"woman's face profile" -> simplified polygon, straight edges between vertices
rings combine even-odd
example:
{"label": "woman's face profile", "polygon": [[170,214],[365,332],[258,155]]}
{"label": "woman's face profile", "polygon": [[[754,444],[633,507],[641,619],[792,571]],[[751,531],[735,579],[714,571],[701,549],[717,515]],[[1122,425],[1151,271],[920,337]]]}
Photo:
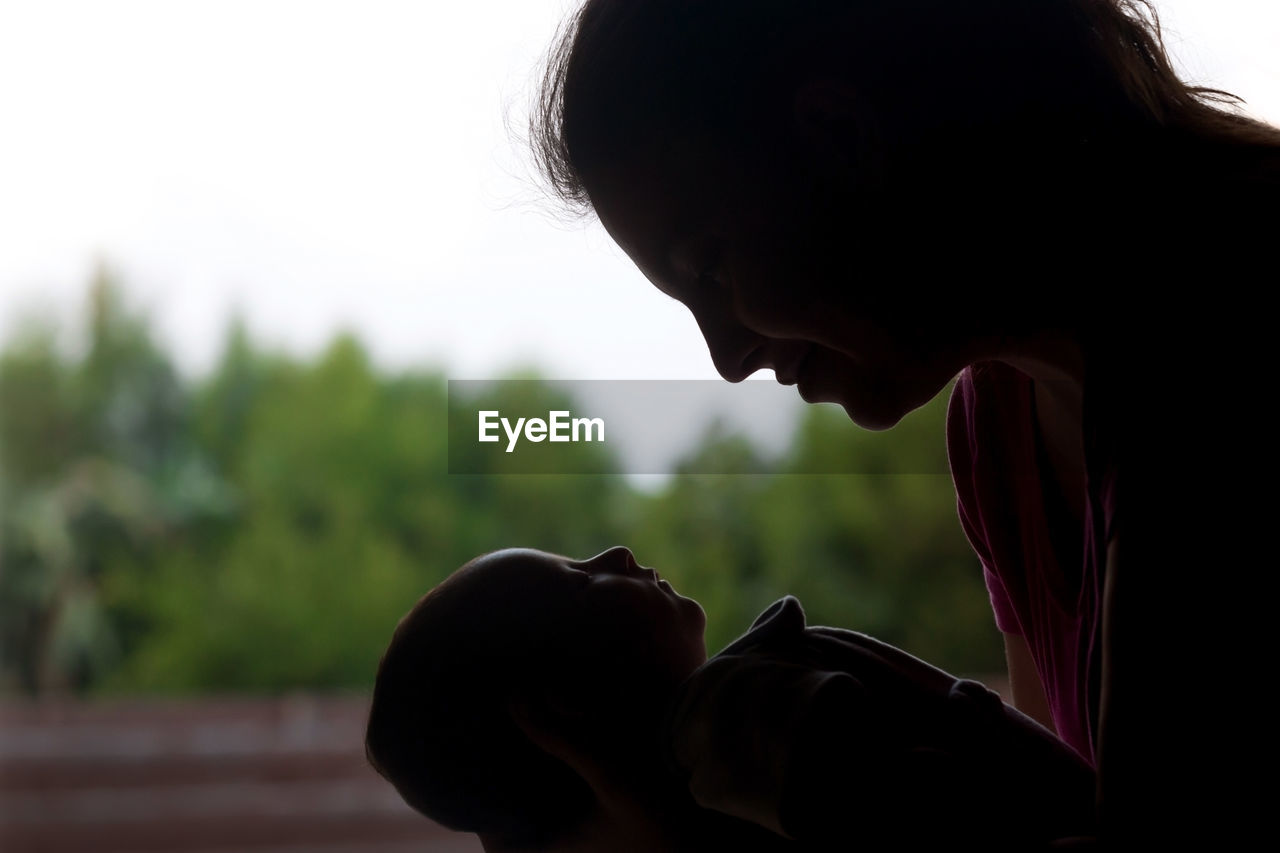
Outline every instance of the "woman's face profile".
{"label": "woman's face profile", "polygon": [[[893,275],[898,259],[890,245],[903,235],[859,211],[857,198],[841,199],[820,186],[811,167],[754,169],[738,159],[671,145],[666,156],[639,158],[593,171],[586,182],[593,205],[606,230],[656,288],[684,304],[696,318],[718,372],[728,381],[738,382],[762,368],[773,368],[780,383],[795,384],[806,402],[839,402],[856,423],[871,429],[885,429],[934,396],[964,365],[961,342],[919,291],[922,283]],[[915,251],[928,253],[928,241],[919,241]]]}

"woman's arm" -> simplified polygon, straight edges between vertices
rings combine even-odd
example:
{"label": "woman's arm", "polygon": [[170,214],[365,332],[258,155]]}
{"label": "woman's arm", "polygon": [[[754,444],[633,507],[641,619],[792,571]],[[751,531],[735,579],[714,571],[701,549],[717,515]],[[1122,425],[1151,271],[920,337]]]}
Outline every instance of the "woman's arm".
{"label": "woman's arm", "polygon": [[[927,678],[896,657],[904,654],[864,636],[842,632],[858,656],[855,671],[822,671],[797,662],[745,655],[718,657],[691,680],[673,718],[673,758],[688,774],[690,790],[701,805],[729,813],[804,842],[822,844],[862,843],[871,847],[908,836],[926,846],[970,837],[1004,849],[1092,829],[1094,779],[1091,769],[1051,732],[1003,702],[987,689],[931,668]],[[808,629],[815,640],[828,629]],[[945,678],[941,688],[932,674]]]}

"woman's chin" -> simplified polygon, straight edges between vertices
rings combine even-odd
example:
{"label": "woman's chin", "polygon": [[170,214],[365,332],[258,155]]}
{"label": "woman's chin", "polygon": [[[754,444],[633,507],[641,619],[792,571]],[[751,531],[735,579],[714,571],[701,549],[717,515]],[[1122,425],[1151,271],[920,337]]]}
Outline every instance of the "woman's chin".
{"label": "woman's chin", "polygon": [[893,428],[905,417],[934,398],[946,383],[912,381],[899,377],[877,381],[867,381],[867,377],[862,377],[862,382],[833,389],[827,394],[815,390],[816,401],[833,402],[840,404],[850,419],[860,427],[873,431],[883,431]]}
{"label": "woman's chin", "polygon": [[872,431],[884,431],[896,426],[911,409],[901,410],[884,407],[876,408],[844,401],[840,401],[846,413],[852,421],[860,427]]}

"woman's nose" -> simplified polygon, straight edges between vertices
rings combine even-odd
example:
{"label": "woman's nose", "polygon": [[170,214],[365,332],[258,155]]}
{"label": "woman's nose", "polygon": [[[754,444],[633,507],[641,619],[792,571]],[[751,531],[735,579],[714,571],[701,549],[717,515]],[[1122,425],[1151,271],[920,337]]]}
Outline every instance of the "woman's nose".
{"label": "woman's nose", "polygon": [[737,319],[721,310],[704,309],[692,311],[700,328],[717,371],[725,380],[735,383],[744,380],[762,366],[754,356],[760,350],[766,339],[742,325]]}

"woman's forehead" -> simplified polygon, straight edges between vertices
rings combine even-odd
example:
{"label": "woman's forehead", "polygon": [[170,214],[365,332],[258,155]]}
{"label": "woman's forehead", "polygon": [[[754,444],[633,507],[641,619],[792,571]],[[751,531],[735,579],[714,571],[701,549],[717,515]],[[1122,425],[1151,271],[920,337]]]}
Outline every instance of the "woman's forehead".
{"label": "woman's forehead", "polygon": [[616,243],[658,289],[671,294],[667,286],[678,263],[677,253],[697,225],[700,210],[694,189],[679,184],[653,170],[636,167],[619,166],[598,172],[589,185],[593,206],[602,225]]}
{"label": "woman's forehead", "polygon": [[732,151],[717,151],[701,143],[655,152],[650,156],[634,155],[597,168],[584,175],[584,183],[597,215],[608,233],[659,290],[678,297],[668,285],[682,274],[697,273],[687,269],[691,254],[708,234],[734,230],[737,216],[751,191],[747,186],[747,165]]}

